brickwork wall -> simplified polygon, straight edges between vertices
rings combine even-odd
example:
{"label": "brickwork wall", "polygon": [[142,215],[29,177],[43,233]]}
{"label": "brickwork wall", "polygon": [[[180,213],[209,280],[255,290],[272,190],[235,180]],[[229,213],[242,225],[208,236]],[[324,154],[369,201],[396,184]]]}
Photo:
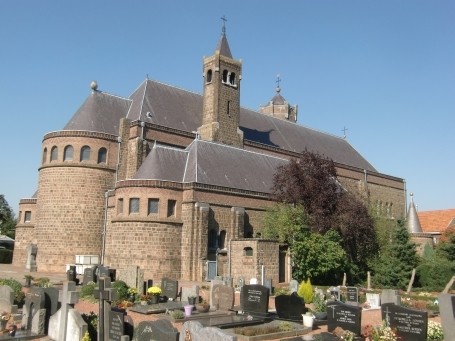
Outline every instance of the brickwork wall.
{"label": "brickwork wall", "polygon": [[[36,201],[35,197],[30,199],[21,199],[19,205],[18,222],[16,226],[15,239],[13,259],[12,264],[20,267],[25,266],[27,258],[27,249],[28,245],[32,243],[36,244],[35,232],[35,228],[37,209]],[[26,216],[25,212],[30,212],[30,221],[26,222],[24,217]]]}
{"label": "brickwork wall", "polygon": [[128,158],[128,143],[130,136],[130,125],[131,121],[125,118],[121,118],[119,126],[119,136],[121,139],[119,159],[118,180],[122,180],[126,179],[127,174]]}
{"label": "brickwork wall", "polygon": [[422,257],[424,250],[426,244],[427,244],[432,248],[434,248],[434,242],[433,235],[426,233],[410,233],[410,237],[411,241],[417,244],[416,249],[418,255]]}
{"label": "brickwork wall", "polygon": [[272,103],[272,100],[268,105],[264,106],[260,106],[260,107],[259,111],[264,114],[282,119],[287,120],[291,122],[296,122],[297,118],[297,106],[293,107],[286,103],[283,105],[276,105]]}

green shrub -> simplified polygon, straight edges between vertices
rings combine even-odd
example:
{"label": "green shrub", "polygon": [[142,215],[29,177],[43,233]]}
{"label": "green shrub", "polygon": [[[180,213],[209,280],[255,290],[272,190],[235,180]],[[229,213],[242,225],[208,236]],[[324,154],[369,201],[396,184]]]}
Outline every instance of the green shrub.
{"label": "green shrub", "polygon": [[115,301],[120,301],[127,300],[129,296],[128,291],[128,285],[123,281],[114,281],[116,282],[112,282],[111,287],[116,289],[117,291],[117,300]]}
{"label": "green shrub", "polygon": [[[83,320],[87,323],[88,327],[88,340],[95,341],[97,340],[98,317],[98,315],[91,311],[89,315],[84,313],[81,315]],[[84,336],[84,340],[86,338],[85,334]]]}
{"label": "green shrub", "polygon": [[290,293],[290,292],[289,288],[281,287],[275,287],[273,291],[274,295],[274,296],[285,295],[289,295]]}
{"label": "green shrub", "polygon": [[308,278],[307,282],[303,281],[301,283],[298,290],[297,294],[302,297],[304,298],[306,304],[308,304],[312,302],[314,297],[314,294],[310,279]]}
{"label": "green shrub", "polygon": [[12,288],[14,292],[14,303],[20,307],[24,304],[24,300],[25,296],[24,292],[22,292],[22,284],[16,280],[12,279],[0,279],[0,285],[6,285]]}
{"label": "green shrub", "polygon": [[453,275],[454,265],[450,262],[446,260],[440,259],[434,262],[421,264],[421,265],[417,267],[416,274],[416,282],[415,286],[417,286],[428,291],[435,291],[439,292],[443,290]]}
{"label": "green shrub", "polygon": [[12,250],[4,249],[0,249],[0,264],[11,264],[12,262],[13,255],[13,251]]}
{"label": "green shrub", "polygon": [[83,286],[80,292],[80,298],[93,298],[94,296],[94,290],[96,286],[96,284],[94,283],[90,283],[84,286]]}
{"label": "green shrub", "polygon": [[174,310],[170,314],[173,319],[182,319],[184,316],[183,312],[180,310],[176,310],[178,309]]}

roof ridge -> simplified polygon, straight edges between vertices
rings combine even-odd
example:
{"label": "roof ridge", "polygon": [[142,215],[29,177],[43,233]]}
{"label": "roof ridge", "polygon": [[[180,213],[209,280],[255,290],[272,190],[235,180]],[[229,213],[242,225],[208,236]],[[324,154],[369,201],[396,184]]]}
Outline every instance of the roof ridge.
{"label": "roof ridge", "polygon": [[176,147],[169,146],[167,145],[161,144],[157,142],[157,143],[154,144],[152,149],[154,149],[158,147],[168,149],[180,151],[188,153],[188,152],[185,147],[185,149],[184,149]]}
{"label": "roof ridge", "polygon": [[128,98],[117,95],[102,91],[98,90],[94,90],[97,92],[92,92],[92,94],[94,93],[98,93],[107,95],[121,99],[127,100],[131,102],[132,102],[132,100]]}
{"label": "roof ridge", "polygon": [[204,95],[200,93],[199,93],[189,90],[185,89],[172,85],[162,82],[155,80],[149,78],[149,79],[146,80],[150,81],[155,82],[155,83],[171,87],[177,89],[187,92],[202,96]]}

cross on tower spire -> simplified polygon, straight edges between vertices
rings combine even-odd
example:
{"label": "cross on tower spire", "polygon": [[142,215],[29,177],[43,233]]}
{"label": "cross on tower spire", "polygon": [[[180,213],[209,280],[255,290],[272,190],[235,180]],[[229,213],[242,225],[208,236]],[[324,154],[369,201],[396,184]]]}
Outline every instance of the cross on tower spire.
{"label": "cross on tower spire", "polygon": [[346,139],[346,133],[345,133],[348,129],[344,127],[342,130],[344,134],[344,139]]}
{"label": "cross on tower spire", "polygon": [[276,79],[277,86],[276,91],[279,93],[281,89],[280,88],[280,84],[281,80],[280,78],[280,74],[277,74],[277,81]]}
{"label": "cross on tower spire", "polygon": [[223,20],[222,34],[224,35],[226,31],[225,24],[227,20],[225,17],[225,16],[224,14],[222,18],[221,16],[221,20]]}

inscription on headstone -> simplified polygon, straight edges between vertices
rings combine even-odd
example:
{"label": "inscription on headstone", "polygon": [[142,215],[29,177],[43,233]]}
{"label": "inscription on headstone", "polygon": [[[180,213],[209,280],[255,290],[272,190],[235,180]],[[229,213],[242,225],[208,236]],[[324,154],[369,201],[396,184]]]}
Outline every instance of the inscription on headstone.
{"label": "inscription on headstone", "polygon": [[121,341],[121,339],[125,332],[124,327],[124,313],[112,311],[109,312],[109,341]]}
{"label": "inscription on headstone", "polygon": [[380,307],[381,302],[380,300],[380,296],[381,295],[377,294],[366,293],[366,300],[369,304],[371,309],[379,309]]}
{"label": "inscription on headstone", "polygon": [[213,289],[213,299],[211,303],[216,309],[217,310],[229,310],[233,308],[234,302],[234,290],[233,288],[229,286],[219,285],[215,285]]}
{"label": "inscription on headstone", "polygon": [[425,311],[416,310],[407,308],[391,303],[386,303],[381,305],[381,311],[382,319],[385,320],[388,326],[395,328],[398,335],[402,341],[427,341],[428,313]]}
{"label": "inscription on headstone", "polygon": [[178,295],[178,281],[172,279],[166,278],[162,278],[161,287],[162,293],[161,295],[169,298],[175,300]]}
{"label": "inscription on headstone", "polygon": [[358,293],[358,288],[356,287],[348,287],[346,288],[347,292],[346,303],[354,305],[358,305],[359,296]]}
{"label": "inscription on headstone", "polygon": [[242,290],[241,295],[241,299],[243,310],[253,316],[261,317],[265,317],[268,311],[269,297],[269,289],[261,285],[245,285]]}
{"label": "inscription on headstone", "polygon": [[340,327],[346,330],[350,330],[358,336],[360,336],[361,332],[361,313],[362,309],[359,307],[353,306],[337,301],[331,301],[327,303],[327,310],[328,332],[332,332],[336,327]]}
{"label": "inscription on headstone", "polygon": [[88,284],[90,282],[96,283],[97,281],[95,271],[96,268],[94,267],[90,267],[92,268],[88,268],[84,269],[83,280],[83,284],[84,286]]}

